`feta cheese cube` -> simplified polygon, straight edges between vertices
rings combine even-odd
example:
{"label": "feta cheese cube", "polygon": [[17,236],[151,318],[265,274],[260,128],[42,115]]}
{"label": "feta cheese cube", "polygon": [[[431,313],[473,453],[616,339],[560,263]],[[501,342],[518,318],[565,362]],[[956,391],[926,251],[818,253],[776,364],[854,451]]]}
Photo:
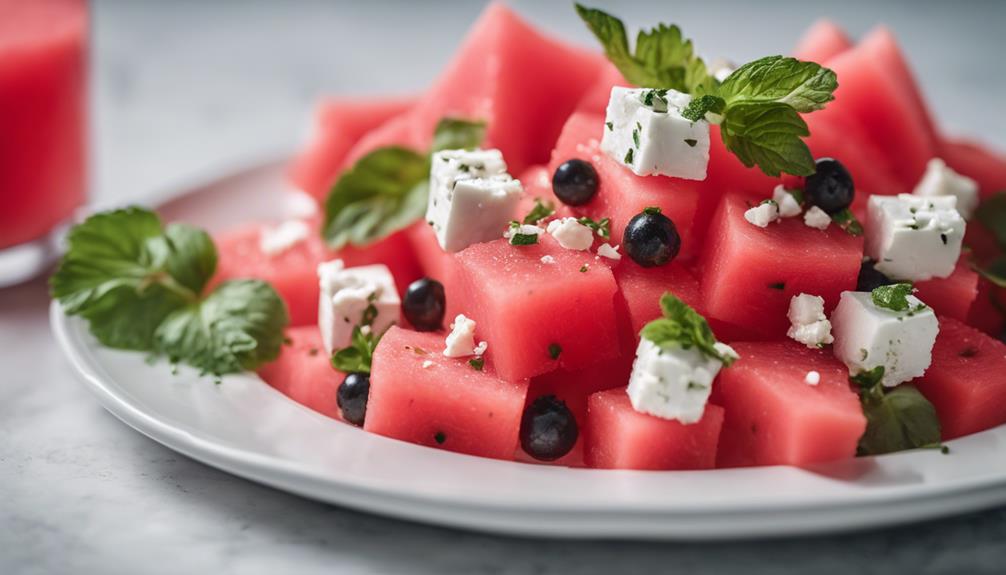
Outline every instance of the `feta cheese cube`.
{"label": "feta cheese cube", "polygon": [[824,312],[824,299],[818,296],[802,293],[791,298],[788,315],[791,325],[787,333],[788,337],[811,348],[819,348],[834,341],[831,332],[832,327]]}
{"label": "feta cheese cube", "polygon": [[923,375],[931,362],[931,354],[939,329],[938,321],[934,312],[914,296],[908,296],[909,309],[901,313],[874,305],[870,292],[845,292],[841,293],[840,303],[832,315],[834,338],[834,354],[855,374],[884,365],[885,371],[882,381],[885,386],[891,387]]}
{"label": "feta cheese cube", "polygon": [[804,213],[804,222],[806,226],[822,230],[826,230],[832,221],[831,216],[826,212],[817,206],[812,206]]}
{"label": "feta cheese cube", "polygon": [[606,112],[606,123],[600,147],[607,155],[626,166],[638,175],[662,175],[694,180],[705,180],[709,160],[710,126],[705,120],[693,122],[683,117],[680,112],[691,102],[691,96],[674,90],[633,89],[617,86],[612,89]]}
{"label": "feta cheese cube", "polygon": [[[447,357],[457,358],[477,355],[476,345],[474,339],[474,333],[476,326],[476,322],[468,318],[462,314],[458,314],[451,326],[452,330],[445,339],[446,346],[442,354]],[[484,341],[485,347],[480,344],[481,350],[483,353],[487,345]]]}
{"label": "feta cheese cube", "polygon": [[770,223],[779,219],[780,212],[778,204],[772,200],[766,200],[755,206],[745,211],[744,216],[745,220],[754,225],[763,228],[767,227]]}
{"label": "feta cheese cube", "polygon": [[609,243],[604,243],[598,248],[597,252],[600,256],[617,261],[621,259],[621,255],[618,250],[619,246],[617,245],[613,246]]}
{"label": "feta cheese cube", "polygon": [[259,246],[262,253],[271,257],[277,256],[289,250],[305,240],[309,237],[311,230],[306,222],[299,220],[288,220],[274,227],[265,227],[261,230],[259,238]]}
{"label": "feta cheese cube", "polygon": [[925,173],[914,189],[913,194],[917,196],[927,198],[943,196],[953,196],[957,198],[956,208],[963,218],[970,219],[979,202],[979,187],[976,181],[958,173],[951,168],[940,158],[931,158],[928,163]]}
{"label": "feta cheese cube", "polygon": [[783,185],[777,185],[773,191],[773,200],[777,204],[779,216],[783,218],[787,218],[796,216],[800,214],[802,210],[801,206],[797,201],[793,194],[788,191]]}
{"label": "feta cheese cube", "polygon": [[575,217],[568,217],[550,221],[547,227],[548,233],[552,235],[563,248],[582,251],[590,248],[593,243],[593,231],[588,227],[582,224]]}
{"label": "feta cheese cube", "polygon": [[[318,265],[318,271],[320,292],[318,321],[325,349],[330,354],[349,345],[354,327],[360,325],[362,329],[380,334],[399,321],[401,304],[393,276],[386,265],[374,265],[346,268],[342,260],[337,259]],[[371,305],[374,309],[374,317],[369,325],[363,323],[364,314]]]}
{"label": "feta cheese cube", "polygon": [[[686,349],[681,348],[663,349],[646,338],[642,338],[638,346],[627,390],[633,408],[637,411],[666,419],[677,420],[685,424],[694,423],[701,419],[712,388],[712,383],[722,366],[722,362],[717,359],[708,357],[696,348]],[[736,355],[728,345],[716,343],[721,352]]]}
{"label": "feta cheese cube", "polygon": [[875,268],[892,279],[918,281],[948,277],[954,270],[960,255],[962,242],[965,231],[965,222],[955,208],[956,200],[955,196],[941,196],[926,198],[905,194],[894,196],[870,196],[867,208],[868,214],[865,229],[865,253],[876,262]]}
{"label": "feta cheese cube", "polygon": [[510,176],[500,150],[447,150],[436,152],[431,161],[430,187],[426,219],[433,228],[441,248],[448,252],[457,252],[475,243],[490,241],[499,237],[500,231],[512,220],[523,191],[521,183]]}

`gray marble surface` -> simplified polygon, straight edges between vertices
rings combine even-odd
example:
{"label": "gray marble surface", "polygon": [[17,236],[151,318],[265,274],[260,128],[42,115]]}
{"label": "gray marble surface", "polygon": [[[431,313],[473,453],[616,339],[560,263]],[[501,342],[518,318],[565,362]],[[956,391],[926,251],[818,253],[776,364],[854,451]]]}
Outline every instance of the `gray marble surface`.
{"label": "gray marble surface", "polygon": [[[41,281],[0,292],[0,573],[263,573],[293,571],[312,573],[604,573],[660,570],[686,573],[1000,573],[1006,571],[1006,509],[895,529],[823,538],[708,544],[660,544],[526,540],[465,533],[384,519],[310,502],[240,480],[186,459],[135,433],[103,411],[74,378],[54,344],[46,320],[47,297]],[[317,96],[328,93],[397,93],[420,89],[448,57],[479,10],[479,2],[125,1],[94,2],[94,198],[103,204],[135,200],[294,147],[301,138],[308,109]],[[808,22],[830,14],[858,34],[880,21],[893,26],[914,60],[922,83],[945,126],[1006,147],[1006,115],[1002,114],[1005,2],[871,2],[855,0],[820,2],[626,2],[616,8],[634,25],[661,19],[678,21],[708,55],[737,59],[787,50]],[[577,41],[589,41],[566,2],[527,2],[512,3],[531,19]]]}

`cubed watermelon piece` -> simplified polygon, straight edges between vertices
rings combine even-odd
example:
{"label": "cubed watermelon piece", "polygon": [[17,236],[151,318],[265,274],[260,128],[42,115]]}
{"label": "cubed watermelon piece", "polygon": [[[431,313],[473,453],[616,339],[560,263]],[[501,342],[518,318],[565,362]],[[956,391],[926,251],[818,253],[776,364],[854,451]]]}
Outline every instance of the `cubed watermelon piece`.
{"label": "cubed watermelon piece", "polygon": [[958,139],[945,139],[939,143],[939,156],[954,170],[977,181],[979,185],[980,193],[983,198],[990,196],[997,192],[1006,191],[1006,156],[983,145],[973,141]]}
{"label": "cubed watermelon piece", "polygon": [[610,62],[605,62],[595,80],[585,93],[577,106],[577,111],[594,114],[604,115],[609,101],[612,88],[616,86],[631,87],[619,70]]}
{"label": "cubed watermelon piece", "polygon": [[261,367],[258,371],[259,376],[268,384],[295,401],[329,417],[341,419],[341,413],[336,400],[337,390],[346,375],[334,369],[328,356],[325,352],[319,329],[315,326],[300,326],[289,328],[286,333],[287,340],[281,348],[280,355],[276,360]]}
{"label": "cubed watermelon piece", "polygon": [[693,424],[686,425],[676,421],[663,419],[634,411],[624,387],[592,394],[588,400],[585,462],[591,468],[658,470],[692,470],[713,468],[716,460],[717,446],[724,418],[724,409],[715,405],[708,405],[701,420]]}
{"label": "cubed watermelon piece", "polygon": [[914,284],[917,289],[916,296],[923,302],[932,308],[938,315],[952,317],[961,321],[967,321],[970,311],[978,296],[979,275],[971,269],[966,260],[962,257],[952,274],[946,278],[936,278],[926,281],[921,281]]}
{"label": "cubed watermelon piece", "polygon": [[795,295],[806,293],[823,297],[829,310],[836,305],[842,291],[855,289],[862,260],[863,238],[850,235],[834,224],[821,231],[805,225],[801,218],[786,218],[765,228],[756,227],[743,218],[748,205],[741,196],[731,195],[724,198],[710,228],[701,262],[702,272],[703,310],[713,318],[767,335],[783,337],[789,325],[787,314],[790,299]]}
{"label": "cubed watermelon piece", "polygon": [[903,104],[910,108],[915,116],[921,119],[923,127],[931,141],[936,142],[937,131],[927,104],[913,72],[892,31],[885,26],[881,25],[868,32],[860,41],[859,45],[861,49],[870,54],[871,58],[885,70],[888,75],[898,82],[904,95],[907,99],[907,104]]}
{"label": "cubed watermelon piece", "polygon": [[488,360],[481,371],[468,364],[468,358],[449,358],[444,356],[444,334],[424,333],[392,327],[382,338],[374,353],[367,410],[364,427],[367,431],[413,443],[457,452],[499,459],[512,459],[518,444],[519,428],[528,385],[527,380],[503,381],[496,374]]}
{"label": "cubed watermelon piece", "polygon": [[[783,464],[799,466],[854,457],[859,439],[865,430],[866,422],[858,397],[849,384],[847,368],[833,356],[830,350],[810,349],[793,341],[732,343],[741,358],[731,366],[721,371],[713,389],[712,401],[725,409],[726,415],[721,436],[717,466],[724,467]],[[809,371],[817,371],[821,378],[817,385],[809,385],[805,380]]]}
{"label": "cubed watermelon piece", "polygon": [[[618,356],[620,351],[614,304],[617,287],[610,269],[588,252],[563,249],[548,235],[537,244],[528,246],[513,246],[503,239],[473,245],[457,254],[458,294],[460,310],[477,322],[476,336],[490,343],[487,354],[504,380],[517,381],[560,368],[578,370]],[[553,257],[554,263],[541,262],[541,258],[547,255]]]}
{"label": "cubed watermelon piece", "polygon": [[414,98],[352,99],[333,98],[324,100],[316,106],[312,136],[305,147],[289,166],[288,176],[296,186],[319,200],[324,200],[339,173],[344,169],[345,156],[357,141],[367,133],[377,128],[394,116],[401,114],[414,103]]}
{"label": "cubed watermelon piece", "polygon": [[793,52],[794,57],[801,60],[825,64],[827,60],[851,48],[853,44],[843,29],[833,22],[827,19],[820,19],[804,32]]}
{"label": "cubed watermelon piece", "polygon": [[393,117],[377,128],[364,135],[348,150],[341,167],[346,168],[354,164],[365,155],[379,148],[394,146],[403,147],[419,151],[428,149],[432,138],[432,132],[428,134],[421,134],[413,130],[413,116],[411,110]]}
{"label": "cubed watermelon piece", "polygon": [[414,112],[414,134],[432,135],[436,122],[448,115],[485,119],[488,123],[487,146],[501,149],[511,171],[518,174],[529,165],[546,162],[565,120],[595,81],[604,62],[602,56],[544,36],[525,22],[509,8],[499,2],[489,5],[471,29],[453,60],[418,104]]}
{"label": "cubed watermelon piece", "polygon": [[1006,364],[1006,344],[952,318],[941,317],[939,333],[932,354],[932,364],[921,379],[913,382],[919,390],[935,407],[941,424],[943,440],[948,440],[991,428],[1006,423]]}
{"label": "cubed watermelon piece", "polygon": [[966,323],[994,337],[1002,337],[1006,328],[1006,318],[1003,311],[1003,303],[1006,303],[1006,289],[997,287],[988,280],[980,277],[978,283],[978,292],[976,298],[969,311]]}
{"label": "cubed watermelon piece", "polygon": [[590,214],[589,210],[579,207],[569,206],[559,201],[553,192],[551,179],[554,172],[546,165],[535,165],[524,171],[519,178],[524,188],[524,194],[519,202],[516,213],[520,219],[534,208],[536,200],[552,204],[555,210],[554,218],[570,217],[577,217]]}
{"label": "cubed watermelon piece", "polygon": [[672,293],[689,305],[701,312],[702,300],[699,281],[692,272],[676,262],[654,268],[644,268],[625,258],[614,269],[614,276],[622,296],[626,301],[630,327],[635,336],[645,324],[662,316],[659,300],[666,291]]}

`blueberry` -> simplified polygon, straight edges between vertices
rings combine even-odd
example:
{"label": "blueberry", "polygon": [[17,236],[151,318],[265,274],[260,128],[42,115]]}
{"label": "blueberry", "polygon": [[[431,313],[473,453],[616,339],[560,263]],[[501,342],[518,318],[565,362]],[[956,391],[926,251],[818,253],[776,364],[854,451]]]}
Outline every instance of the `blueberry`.
{"label": "blueberry", "polygon": [[520,442],[524,451],[536,459],[543,461],[553,461],[567,454],[574,446],[578,437],[578,425],[573,415],[564,402],[551,395],[537,397],[525,410],[520,427]]}
{"label": "blueberry", "polygon": [[594,196],[598,190],[599,180],[597,172],[591,163],[580,159],[570,159],[558,166],[553,175],[552,182],[554,193],[559,200],[568,205],[579,206],[588,203]]}
{"label": "blueberry", "polygon": [[362,372],[348,373],[337,390],[337,403],[342,413],[343,418],[348,422],[362,427],[365,419],[370,385],[370,374]]}
{"label": "blueberry", "polygon": [[816,169],[815,173],[805,178],[805,194],[809,203],[818,207],[830,215],[836,214],[846,209],[852,204],[855,193],[855,189],[852,177],[845,167],[838,160],[831,158],[821,158],[816,161]]}
{"label": "blueberry", "polygon": [[446,296],[443,284],[436,280],[424,277],[411,283],[406,291],[402,305],[404,316],[417,331],[435,331],[441,329],[445,313]]}
{"label": "blueberry", "polygon": [[630,220],[623,233],[623,244],[626,252],[635,262],[644,267],[653,267],[663,265],[672,260],[678,255],[681,245],[681,239],[675,225],[671,219],[660,213],[659,208],[648,208]]}
{"label": "blueberry", "polygon": [[875,269],[875,262],[868,260],[864,260],[859,273],[857,283],[857,291],[870,292],[878,287],[898,283]]}

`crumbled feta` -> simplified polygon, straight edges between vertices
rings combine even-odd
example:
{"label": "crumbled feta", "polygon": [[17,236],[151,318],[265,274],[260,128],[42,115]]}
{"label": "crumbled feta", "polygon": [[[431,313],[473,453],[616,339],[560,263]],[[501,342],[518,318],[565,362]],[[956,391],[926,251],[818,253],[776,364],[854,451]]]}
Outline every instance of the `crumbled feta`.
{"label": "crumbled feta", "polygon": [[545,232],[545,230],[539,226],[526,224],[518,225],[515,224],[509,225],[503,234],[503,237],[509,240],[512,245],[514,242],[513,238],[518,235],[531,236],[529,235],[539,236]]}
{"label": "crumbled feta", "polygon": [[956,208],[963,218],[970,219],[979,202],[979,187],[976,181],[960,174],[951,168],[941,158],[932,158],[928,162],[926,171],[914,189],[913,194],[922,197],[953,196],[957,198]]}
{"label": "crumbled feta", "polygon": [[693,180],[705,180],[709,160],[710,126],[705,120],[693,122],[683,117],[680,112],[691,102],[691,96],[674,90],[633,89],[617,86],[612,88],[606,112],[606,122],[600,149],[615,160],[625,165],[637,175],[663,175]]}
{"label": "crumbled feta", "polygon": [[744,212],[744,218],[750,223],[756,226],[763,228],[767,227],[770,223],[778,220],[780,213],[778,204],[774,201],[770,200],[766,200]]}
{"label": "crumbled feta", "polygon": [[831,331],[832,326],[825,314],[824,307],[825,303],[823,297],[802,293],[792,297],[787,315],[791,325],[787,333],[788,337],[811,348],[818,348],[833,342]]}
{"label": "crumbled feta", "polygon": [[320,264],[317,270],[319,278],[319,302],[318,321],[325,349],[329,354],[350,344],[354,327],[360,324],[361,330],[368,329],[367,324],[361,325],[365,313],[372,304],[376,313],[369,329],[379,334],[399,321],[401,303],[393,277],[387,265],[374,265],[346,268],[342,260],[337,259]]}
{"label": "crumbled feta", "polygon": [[955,196],[941,196],[926,198],[905,194],[894,196],[871,196],[867,205],[868,214],[865,229],[865,254],[876,262],[875,269],[892,279],[918,281],[948,277],[954,270],[960,255],[966,224],[955,208],[956,200]]}
{"label": "crumbled feta", "polygon": [[548,233],[552,235],[563,248],[582,251],[590,248],[593,243],[593,231],[588,227],[578,222],[577,218],[571,217],[568,217],[550,221],[547,227]]}
{"label": "crumbled feta", "polygon": [[480,341],[475,347],[473,351],[474,355],[479,356],[483,356],[486,351],[488,347],[488,342],[484,341]]}
{"label": "crumbled feta", "polygon": [[427,369],[433,366],[435,364],[430,360],[427,360],[423,361],[422,366],[423,369]]}
{"label": "crumbled feta", "polygon": [[549,255],[543,255],[540,259],[541,263],[546,264],[554,264],[556,260],[555,260],[553,256]]}
{"label": "crumbled feta", "polygon": [[474,333],[476,325],[475,321],[468,318],[462,314],[458,314],[451,326],[452,330],[446,338],[445,342],[446,346],[442,355],[455,358],[475,355],[475,351],[476,345],[474,339]]}
{"label": "crumbled feta", "polygon": [[614,260],[620,260],[622,256],[621,255],[618,250],[619,246],[617,245],[613,246],[609,243],[605,243],[598,247],[597,251],[598,255]]}
{"label": "crumbled feta", "polygon": [[854,374],[884,365],[885,373],[882,381],[885,386],[891,387],[923,375],[931,362],[931,354],[939,329],[938,321],[934,312],[914,296],[908,296],[909,309],[901,313],[874,305],[870,292],[846,292],[842,293],[840,302],[831,317],[835,339],[834,353]]}
{"label": "crumbled feta", "polygon": [[259,237],[259,246],[262,253],[270,257],[279,255],[294,247],[308,238],[311,232],[309,225],[302,220],[288,220],[274,227],[264,227],[261,231]]}
{"label": "crumbled feta", "polygon": [[804,380],[807,385],[815,386],[819,384],[821,379],[820,373],[816,371],[809,371],[805,376]]}
{"label": "crumbled feta", "polygon": [[783,185],[777,185],[773,191],[773,199],[776,203],[778,208],[779,216],[783,218],[787,218],[796,216],[800,214],[802,209],[793,194],[786,190]]}
{"label": "crumbled feta", "polygon": [[[638,346],[627,390],[633,408],[637,411],[666,419],[677,420],[685,424],[694,423],[701,419],[712,388],[712,383],[722,366],[722,361],[707,356],[696,348],[687,349],[677,348],[664,350],[646,338],[642,338]],[[724,344],[716,343],[717,347],[721,352],[736,356],[735,352]]]}
{"label": "crumbled feta", "polygon": [[523,190],[520,182],[509,175],[500,150],[447,150],[436,152],[431,161],[430,186],[426,220],[433,228],[441,248],[448,252],[457,252],[475,243],[490,241],[499,237],[499,231],[512,220]]}
{"label": "crumbled feta", "polygon": [[318,201],[308,194],[296,188],[289,188],[283,195],[280,212],[284,218],[297,219],[305,219],[316,215],[319,211]]}
{"label": "crumbled feta", "polygon": [[832,221],[831,216],[826,212],[817,206],[812,206],[804,213],[804,222],[807,226],[821,230],[826,230]]}

